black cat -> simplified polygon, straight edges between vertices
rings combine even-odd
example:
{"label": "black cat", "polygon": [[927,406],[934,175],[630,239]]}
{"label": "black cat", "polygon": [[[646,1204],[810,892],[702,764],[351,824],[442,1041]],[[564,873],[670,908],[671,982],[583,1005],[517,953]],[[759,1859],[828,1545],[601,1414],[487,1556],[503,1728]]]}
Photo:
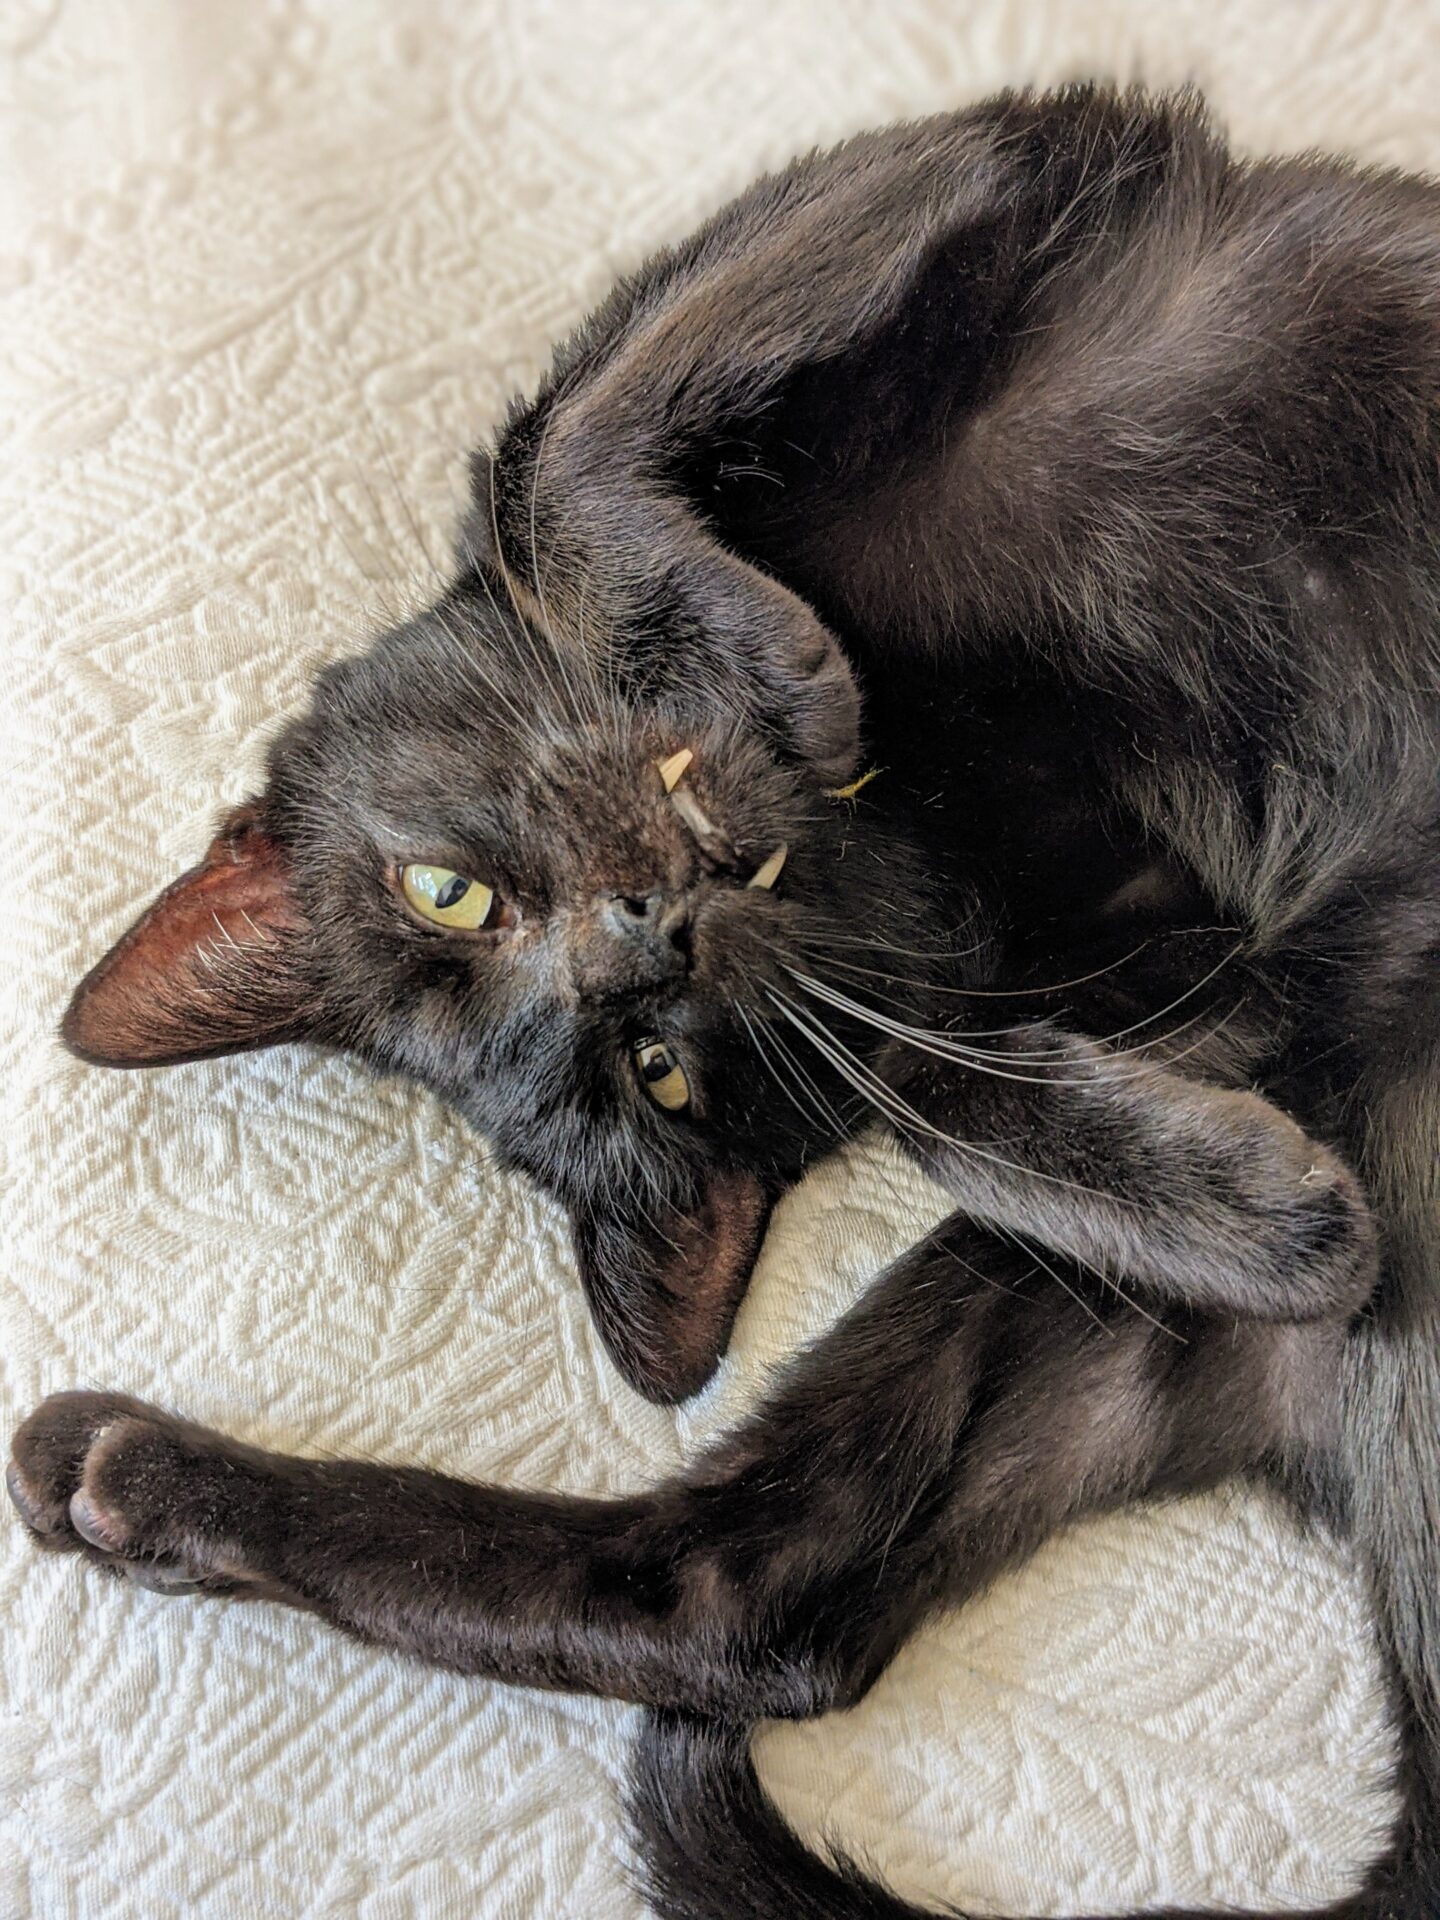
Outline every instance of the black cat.
{"label": "black cat", "polygon": [[1074,1515],[1248,1474],[1354,1538],[1372,1578],[1404,1736],[1403,1811],[1390,1855],[1332,1915],[1415,1920],[1440,1912],[1440,779],[1440,190],[1326,161],[1237,163],[1192,101],[1087,89],[1020,97],[853,141],[763,182],[613,293],[481,460],[455,582],[431,611],[321,676],[310,712],[277,739],[265,789],[86,979],[64,1028],[82,1057],[143,1066],[297,1038],[345,1048],[432,1086],[570,1208],[581,1277],[618,1365],[642,1392],[677,1399],[704,1383],[723,1348],[774,1198],[820,1153],[878,1113],[954,1195],[957,1211],[791,1369],[766,1406],[685,1476],[619,1502],[517,1494],[408,1469],[263,1455],[114,1394],[49,1399],[17,1433],[11,1492],[36,1535],[153,1584],[264,1595],[456,1670],[646,1703],[631,1804],[650,1897],[666,1916],[886,1916],[915,1911],[793,1840],[748,1762],[750,1723],[854,1700],[923,1616],[972,1592]]}

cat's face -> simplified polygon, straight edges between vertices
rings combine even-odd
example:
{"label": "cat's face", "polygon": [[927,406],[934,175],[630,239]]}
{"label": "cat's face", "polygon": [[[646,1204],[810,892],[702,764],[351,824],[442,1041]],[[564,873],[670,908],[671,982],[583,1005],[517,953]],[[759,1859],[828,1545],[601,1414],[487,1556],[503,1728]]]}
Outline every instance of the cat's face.
{"label": "cat's face", "polygon": [[924,926],[928,890],[907,849],[881,839],[772,716],[709,688],[648,681],[526,621],[477,574],[434,610],[321,676],[309,712],[276,740],[264,795],[218,839],[206,865],[174,886],[78,990],[65,1035],[85,1058],[146,1065],[300,1036],[343,1048],[431,1087],[570,1210],[581,1273],[601,1330],[626,1377],[655,1398],[681,1398],[707,1379],[724,1345],[774,1197],[865,1111],[825,1046],[865,1047],[796,982],[857,961],[882,925]]}

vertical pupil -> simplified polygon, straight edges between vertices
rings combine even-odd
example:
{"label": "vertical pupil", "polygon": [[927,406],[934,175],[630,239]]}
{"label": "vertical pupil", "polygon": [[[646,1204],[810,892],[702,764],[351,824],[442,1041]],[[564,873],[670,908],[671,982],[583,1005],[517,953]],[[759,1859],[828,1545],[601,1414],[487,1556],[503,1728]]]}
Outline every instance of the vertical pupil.
{"label": "vertical pupil", "polygon": [[437,909],[443,910],[451,908],[458,904],[469,890],[471,882],[457,874],[452,874],[437,891],[434,897],[434,903]]}

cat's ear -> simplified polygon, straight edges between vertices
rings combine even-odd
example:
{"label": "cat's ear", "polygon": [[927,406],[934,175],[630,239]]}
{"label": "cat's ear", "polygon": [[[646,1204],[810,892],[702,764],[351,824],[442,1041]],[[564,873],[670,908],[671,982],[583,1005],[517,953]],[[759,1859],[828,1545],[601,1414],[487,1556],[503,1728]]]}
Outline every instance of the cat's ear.
{"label": "cat's ear", "polygon": [[690,1216],[673,1216],[661,1223],[606,1212],[575,1220],[573,1232],[581,1278],[598,1329],[621,1374],[643,1397],[664,1404],[681,1402],[700,1390],[713,1374],[723,1354],[763,1238],[772,1199],[758,1180],[744,1173],[714,1175],[699,1208]]}
{"label": "cat's ear", "polygon": [[308,925],[295,898],[287,855],[261,824],[253,803],[229,814],[200,864],[177,878],[79,984],[61,1023],[61,1039],[74,1054],[95,1065],[150,1068],[304,1038],[313,1025],[314,990]]}

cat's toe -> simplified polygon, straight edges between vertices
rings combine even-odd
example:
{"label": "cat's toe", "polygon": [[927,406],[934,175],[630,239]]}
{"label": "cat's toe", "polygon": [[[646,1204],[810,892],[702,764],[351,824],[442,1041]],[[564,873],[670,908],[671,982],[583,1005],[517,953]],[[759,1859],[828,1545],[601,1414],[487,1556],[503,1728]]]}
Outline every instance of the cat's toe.
{"label": "cat's toe", "polygon": [[15,1433],[5,1487],[21,1520],[45,1545],[79,1546],[70,1515],[70,1501],[78,1486],[88,1452],[97,1434],[120,1418],[148,1415],[152,1411],[127,1395],[77,1392],[51,1395],[32,1412]]}
{"label": "cat's toe", "polygon": [[123,1517],[99,1505],[89,1494],[82,1490],[72,1495],[69,1505],[69,1521],[80,1538],[99,1551],[111,1554],[124,1553],[130,1544],[131,1529]]}
{"label": "cat's toe", "polygon": [[171,1594],[230,1583],[240,1571],[238,1545],[225,1536],[223,1514],[225,1503],[216,1488],[227,1477],[223,1442],[201,1430],[153,1413],[117,1418],[94,1433],[85,1456],[79,1483],[69,1502],[69,1521],[77,1535],[93,1549],[111,1558],[133,1583]]}
{"label": "cat's toe", "polygon": [[57,1526],[55,1512],[46,1505],[36,1488],[31,1485],[17,1463],[12,1460],[7,1467],[5,1481],[7,1493],[20,1518],[32,1532],[44,1536],[53,1532]]}

